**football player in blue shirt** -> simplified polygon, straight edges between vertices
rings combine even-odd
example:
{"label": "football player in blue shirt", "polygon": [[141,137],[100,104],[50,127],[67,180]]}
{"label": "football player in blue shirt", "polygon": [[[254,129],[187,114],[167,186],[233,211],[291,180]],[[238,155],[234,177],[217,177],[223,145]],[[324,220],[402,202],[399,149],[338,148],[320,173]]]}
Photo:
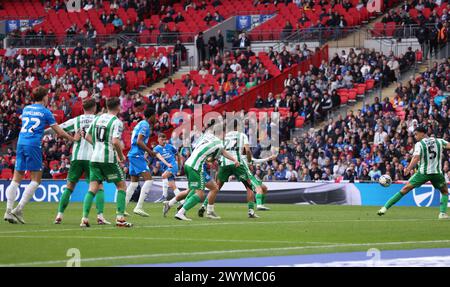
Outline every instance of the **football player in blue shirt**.
{"label": "football player in blue shirt", "polygon": [[135,191],[139,184],[139,177],[142,176],[144,180],[144,185],[142,186],[138,202],[133,212],[141,216],[147,217],[150,215],[143,210],[143,205],[146,197],[150,190],[153,183],[152,178],[145,155],[145,151],[151,156],[155,155],[153,151],[147,146],[151,133],[151,129],[150,124],[155,124],[155,111],[151,108],[149,108],[144,111],[145,120],[140,121],[133,130],[131,138],[131,148],[128,153],[129,167],[129,172],[131,179],[131,181],[127,188],[126,195],[126,203],[128,204]]}
{"label": "football player in blue shirt", "polygon": [[165,134],[161,133],[158,137],[158,145],[153,149],[158,159],[164,158],[167,163],[163,162],[163,166],[162,183],[163,193],[162,197],[154,202],[163,202],[167,199],[168,193],[168,187],[172,188],[174,192],[175,196],[180,192],[175,183],[175,177],[178,172],[178,164],[179,158],[177,149],[171,144],[167,143],[167,139]]}
{"label": "football player in blue shirt", "polygon": [[[80,140],[80,134],[77,134],[73,137],[64,131],[56,122],[52,112],[45,107],[48,102],[48,90],[43,87],[37,87],[32,91],[34,104],[26,106],[23,110],[21,117],[22,123],[17,145],[15,171],[14,172],[13,179],[6,190],[7,206],[4,218],[7,222],[14,223],[18,222],[25,224],[23,216],[23,209],[33,196],[41,181],[43,161],[42,158],[42,140],[46,126],[50,126],[56,134],[71,141],[76,141]],[[31,175],[31,181],[27,186],[18,205],[13,209],[20,183],[26,171],[30,171]]]}

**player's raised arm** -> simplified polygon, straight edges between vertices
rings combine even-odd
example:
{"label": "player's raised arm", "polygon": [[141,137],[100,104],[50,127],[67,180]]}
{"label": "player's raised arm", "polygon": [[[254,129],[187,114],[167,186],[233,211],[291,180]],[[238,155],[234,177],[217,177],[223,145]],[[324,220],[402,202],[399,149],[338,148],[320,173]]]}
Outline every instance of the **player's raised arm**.
{"label": "player's raised arm", "polygon": [[46,129],[45,128],[44,135],[48,135],[53,134],[55,133],[53,129],[50,127]]}
{"label": "player's raised arm", "polygon": [[229,152],[224,149],[222,149],[222,151],[221,151],[223,156],[228,159],[234,162],[235,166],[238,167],[240,166],[240,164]]}
{"label": "player's raised arm", "polygon": [[156,153],[156,157],[167,166],[170,168],[172,168],[172,165],[165,160],[163,156],[159,153]]}
{"label": "player's raised arm", "polygon": [[[74,132],[75,130],[75,118],[72,118],[59,125],[65,132]],[[45,128],[44,135],[54,134],[55,132],[53,128],[52,127],[50,127],[46,129]]]}
{"label": "player's raised arm", "polygon": [[72,136],[63,130],[59,125],[55,124],[56,125],[52,125],[51,128],[57,135],[62,137],[68,140],[73,142],[75,141],[79,141],[81,137],[81,135],[79,132]]}
{"label": "player's raised arm", "polygon": [[252,162],[255,163],[262,163],[267,162],[273,160],[275,160],[277,156],[276,154],[275,154],[271,156],[266,158],[260,159],[252,158]]}

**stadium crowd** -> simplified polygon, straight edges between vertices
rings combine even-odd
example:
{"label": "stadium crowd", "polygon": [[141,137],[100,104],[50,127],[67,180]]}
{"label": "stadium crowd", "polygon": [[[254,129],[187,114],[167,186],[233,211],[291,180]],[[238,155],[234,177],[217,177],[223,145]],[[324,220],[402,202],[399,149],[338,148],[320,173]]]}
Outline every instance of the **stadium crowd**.
{"label": "stadium crowd", "polygon": [[[260,96],[256,103],[256,107],[290,108],[291,116],[280,120],[281,150],[276,161],[253,166],[254,173],[263,180],[283,180],[296,181],[345,179],[350,180],[376,180],[382,173],[389,172],[395,180],[406,179],[410,176],[401,173],[410,158],[410,152],[413,142],[411,126],[431,117],[435,120],[431,130],[438,136],[448,138],[449,102],[445,100],[446,92],[450,92],[446,76],[450,67],[449,63],[437,65],[423,73],[419,81],[413,80],[406,86],[398,86],[394,100],[378,99],[371,105],[366,105],[361,111],[348,113],[347,118],[339,118],[335,121],[330,120],[326,127],[301,138],[295,138],[288,144],[292,121],[295,114],[304,116],[312,122],[323,119],[323,112],[339,106],[340,102],[335,90],[349,86],[372,78],[381,84],[395,81],[398,75],[395,68],[402,70],[413,65],[416,56],[411,50],[397,59],[391,55],[386,56],[381,53],[366,49],[359,52],[352,50],[334,56],[329,63],[323,62],[320,67],[310,67],[309,72],[286,79],[284,92],[280,95],[271,95],[264,101]],[[169,114],[171,109],[191,108],[193,103],[211,104],[215,96],[225,102],[231,98],[225,92],[225,98],[220,90],[215,93],[211,91],[196,97],[177,93],[171,97],[165,90],[157,89],[148,95],[121,93],[122,117],[126,127],[131,127],[141,118],[140,115],[146,104],[154,105],[158,114],[158,122],[154,127],[154,134],[171,126]],[[14,96],[2,103],[4,126],[10,124],[14,118],[18,127],[20,108],[30,101],[25,73],[17,73],[18,79],[3,79],[3,88],[22,87],[3,91]],[[69,166],[70,147],[62,140],[46,136],[43,146],[45,158],[44,176],[56,178],[64,176]],[[283,64],[287,67],[308,54],[305,46],[303,50],[298,47],[292,51],[283,50],[279,53],[271,50],[269,54],[275,65]],[[215,68],[219,74],[228,65],[219,65],[214,61],[225,59],[230,54],[224,53],[200,64],[200,72],[210,73]],[[13,156],[0,158],[0,169],[13,167],[14,163]],[[67,109],[70,118],[70,99],[81,95],[72,92],[66,107],[58,106],[53,95],[51,106],[56,105],[58,109]],[[151,160],[153,175],[161,175],[161,169],[158,161]],[[190,151],[189,147],[180,147],[181,163],[189,156]],[[403,107],[407,112],[406,119],[402,120],[395,112],[397,107]],[[255,158],[261,156],[261,147],[253,148]],[[448,154],[443,168],[448,174]],[[16,61],[12,58],[5,60],[3,66]],[[253,67],[243,62],[244,72]],[[244,57],[246,51],[236,51],[238,60],[241,52]],[[87,93],[95,95],[95,87]],[[319,103],[319,110],[311,108]],[[15,81],[21,85],[9,85]],[[183,176],[183,167],[178,174]],[[57,89],[50,84],[51,91]],[[192,81],[185,81],[188,86]]]}
{"label": "stadium crowd", "polygon": [[265,64],[274,65],[269,61],[264,64],[249,47],[246,49],[237,49],[233,51],[225,51],[221,54],[218,49],[209,53],[209,59],[201,60],[196,71],[192,71],[188,74],[184,75],[181,80],[173,81],[170,77],[166,82],[165,88],[152,90],[147,96],[150,104],[154,106],[158,115],[168,114],[173,110],[182,111],[193,110],[195,104],[203,104],[212,107],[229,102],[232,99],[243,94],[249,89],[273,77]]}
{"label": "stadium crowd", "polygon": [[[253,171],[264,180],[314,181],[343,179],[348,180],[375,181],[383,174],[387,173],[395,180],[407,180],[413,173],[405,174],[404,169],[411,159],[415,141],[413,135],[414,128],[421,124],[428,126],[428,135],[450,140],[450,102],[448,98],[450,94],[450,86],[448,78],[450,69],[450,60],[441,64],[435,63],[433,67],[427,70],[416,79],[410,79],[406,85],[398,84],[394,99],[380,99],[376,97],[374,103],[365,105],[361,110],[349,112],[346,117],[339,117],[335,120],[331,119],[323,128],[317,131],[312,130],[304,136],[292,139],[292,145],[282,141],[279,157],[270,164],[257,165]],[[443,169],[448,182],[450,178],[450,154],[448,150],[444,155]],[[404,114],[395,112],[399,109],[403,110]]]}
{"label": "stadium crowd", "polygon": [[[415,53],[409,47],[407,52],[397,57],[391,53],[387,55],[375,50],[363,49],[358,53],[352,48],[347,53],[344,49],[339,56],[337,52],[329,63],[324,62],[318,67],[310,66],[306,74],[299,71],[297,75],[289,75],[284,82],[284,92],[273,96],[271,92],[265,100],[260,96],[256,99],[255,108],[289,108],[291,116],[281,121],[282,134],[288,136],[290,129],[294,128],[295,119],[299,116],[305,117],[305,121],[309,121],[313,124],[318,121],[326,119],[329,112],[341,105],[341,98],[339,94],[339,89],[350,89],[356,84],[362,84],[369,80],[374,80],[376,86],[384,87],[395,81],[400,77],[400,73],[413,65],[415,61]],[[280,53],[271,51],[270,56],[275,62],[277,66],[288,67],[297,62],[297,58],[308,55],[308,49],[296,47],[293,51],[289,52],[284,48]],[[283,141],[289,139],[285,137]]]}
{"label": "stadium crowd", "polygon": [[[19,117],[23,108],[31,102],[31,89],[39,85],[47,87],[50,93],[49,105],[52,112],[60,114],[56,119],[60,121],[73,117],[73,110],[85,97],[94,97],[98,104],[98,111],[104,109],[106,92],[112,87],[116,85],[118,95],[121,99],[125,121],[131,124],[136,116],[134,112],[143,104],[144,97],[137,92],[131,95],[127,76],[127,72],[137,73],[143,71],[148,84],[168,76],[169,64],[174,71],[178,68],[177,58],[173,49],[166,55],[162,53],[154,53],[148,56],[137,53],[136,48],[131,44],[124,46],[120,45],[116,48],[106,47],[98,45],[93,49],[86,49],[79,43],[74,49],[56,48],[45,49],[13,50],[6,51],[0,58],[0,144],[9,143],[17,138],[20,128],[20,121]],[[51,141],[43,148],[48,152],[44,154],[54,154],[53,147],[58,151],[64,150],[65,142]],[[161,126],[160,131],[168,127]]]}

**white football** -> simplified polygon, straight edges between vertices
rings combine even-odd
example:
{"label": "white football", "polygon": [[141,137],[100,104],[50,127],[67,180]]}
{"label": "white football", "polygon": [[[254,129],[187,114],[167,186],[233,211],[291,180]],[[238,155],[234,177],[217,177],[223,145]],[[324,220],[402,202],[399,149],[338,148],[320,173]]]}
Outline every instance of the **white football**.
{"label": "white football", "polygon": [[386,175],[382,175],[379,179],[379,183],[384,187],[387,187],[391,185],[392,181],[391,177],[389,175],[385,174]]}

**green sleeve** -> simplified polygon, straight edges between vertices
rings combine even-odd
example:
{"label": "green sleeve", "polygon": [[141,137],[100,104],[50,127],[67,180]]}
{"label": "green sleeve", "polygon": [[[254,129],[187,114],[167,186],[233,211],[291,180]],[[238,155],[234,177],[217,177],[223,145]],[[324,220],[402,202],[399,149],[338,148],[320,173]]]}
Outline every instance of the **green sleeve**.
{"label": "green sleeve", "polygon": [[72,118],[65,122],[60,125],[61,128],[66,132],[74,132],[75,130],[75,122],[76,118]]}

